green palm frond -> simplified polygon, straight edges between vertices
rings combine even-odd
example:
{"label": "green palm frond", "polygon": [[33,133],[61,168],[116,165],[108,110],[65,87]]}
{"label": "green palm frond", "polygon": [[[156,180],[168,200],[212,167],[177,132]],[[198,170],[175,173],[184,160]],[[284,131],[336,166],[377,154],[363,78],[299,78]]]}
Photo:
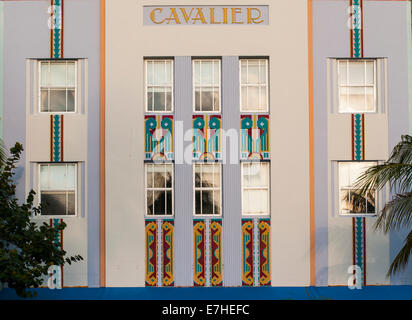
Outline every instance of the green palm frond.
{"label": "green palm frond", "polygon": [[3,140],[0,139],[0,167],[1,169],[4,165],[7,157],[7,154],[6,149],[4,145]]}
{"label": "green palm frond", "polygon": [[407,265],[410,257],[412,253],[412,231],[411,231],[406,238],[405,241],[404,245],[392,262],[388,271],[387,275],[388,277],[393,274],[404,269]]}
{"label": "green palm frond", "polygon": [[412,192],[404,194],[396,194],[392,200],[386,203],[379,216],[375,224],[375,229],[382,229],[386,234],[391,230],[398,230],[404,227],[412,228]]}

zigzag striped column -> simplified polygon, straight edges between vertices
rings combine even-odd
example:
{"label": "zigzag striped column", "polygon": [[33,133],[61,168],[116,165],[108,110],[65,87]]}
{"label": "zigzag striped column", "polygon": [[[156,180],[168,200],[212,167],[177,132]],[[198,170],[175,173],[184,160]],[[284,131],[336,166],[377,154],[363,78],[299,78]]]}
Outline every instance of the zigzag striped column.
{"label": "zigzag striped column", "polygon": [[[365,218],[358,217],[352,218],[353,230],[353,264],[359,266],[362,271],[361,279],[363,285],[366,285],[366,243]],[[352,16],[351,41],[351,58],[363,58],[363,11],[363,0],[350,0],[350,4]],[[365,160],[365,155],[364,114],[352,114],[351,124],[352,132],[352,160]]]}
{"label": "zigzag striped column", "polygon": [[195,219],[193,223],[194,241],[194,257],[193,255],[194,263],[193,267],[194,282],[194,286],[201,286],[205,287],[216,286],[223,286],[222,257],[222,219]]}
{"label": "zigzag striped column", "polygon": [[50,39],[51,37],[50,44],[51,42],[50,49],[50,54],[51,58],[57,59],[59,58],[63,58],[63,45],[64,41],[63,34],[64,12],[64,0],[51,0],[51,28]]}
{"label": "zigzag striped column", "polygon": [[146,249],[146,278],[145,282],[146,286],[170,287],[175,285],[174,284],[174,220],[170,219],[155,219],[157,220],[148,219],[145,223]]}

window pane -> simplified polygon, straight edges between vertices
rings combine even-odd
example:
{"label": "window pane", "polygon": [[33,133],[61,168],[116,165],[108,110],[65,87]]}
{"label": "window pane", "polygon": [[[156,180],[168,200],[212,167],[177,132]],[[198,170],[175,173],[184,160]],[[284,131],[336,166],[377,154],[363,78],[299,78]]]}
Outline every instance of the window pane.
{"label": "window pane", "polygon": [[48,89],[42,89],[41,92],[41,102],[40,110],[43,112],[48,112],[49,110],[48,101],[49,103],[49,98]]}
{"label": "window pane", "polygon": [[50,92],[50,111],[55,112],[62,112],[66,111],[66,89],[51,89]]}
{"label": "window pane", "polygon": [[154,178],[154,188],[165,188],[165,170],[164,165],[155,165],[153,166]]}
{"label": "window pane", "polygon": [[149,111],[153,111],[153,88],[148,88],[147,91],[147,110]]}
{"label": "window pane", "polygon": [[365,98],[366,102],[366,107],[365,111],[369,111],[371,112],[375,111],[374,91],[374,88],[372,87],[366,87],[365,90],[365,94],[366,94]]}
{"label": "window pane", "polygon": [[214,88],[213,96],[214,102],[213,100],[214,107],[214,111],[219,111],[220,107],[220,95],[219,88]]}
{"label": "window pane", "polygon": [[152,215],[154,214],[153,207],[153,192],[152,190],[148,190],[147,193],[147,215]]}
{"label": "window pane", "polygon": [[260,103],[259,110],[266,110],[267,108],[267,103],[266,90],[266,86],[264,87],[260,87]]}
{"label": "window pane", "polygon": [[152,170],[153,172],[152,165],[147,165],[147,174],[146,183],[148,188],[152,188],[153,186],[153,175]]}
{"label": "window pane", "polygon": [[66,63],[57,63],[53,62],[55,63],[50,63],[50,85],[55,86],[66,86]]}
{"label": "window pane", "polygon": [[213,214],[213,191],[202,191],[202,214]]}
{"label": "window pane", "polygon": [[220,72],[219,68],[220,64],[218,61],[214,61],[213,66],[213,83],[214,85],[218,85],[220,82]]}
{"label": "window pane", "polygon": [[172,165],[167,164],[169,165],[165,165],[166,173],[166,188],[172,188],[172,172],[173,168]]}
{"label": "window pane", "polygon": [[201,214],[201,191],[195,191],[195,214]]}
{"label": "window pane", "polygon": [[214,187],[220,188],[218,187],[220,187],[221,173],[220,171],[221,169],[220,165],[214,165]]}
{"label": "window pane", "polygon": [[40,85],[43,86],[48,86],[50,85],[49,80],[49,63],[45,62],[42,62],[40,66],[41,71],[41,80]]}
{"label": "window pane", "polygon": [[75,192],[68,192],[67,195],[67,202],[68,200],[67,207],[67,214],[70,215],[75,215],[76,211],[75,206],[76,206],[75,201]]}
{"label": "window pane", "polygon": [[201,93],[201,89],[199,88],[195,88],[195,110],[197,111],[201,111],[200,99]]}
{"label": "window pane", "polygon": [[173,207],[172,200],[172,191],[166,191],[166,199],[167,205],[166,209],[167,207],[166,214],[168,215],[172,215],[172,205]]}
{"label": "window pane", "polygon": [[241,89],[241,109],[244,110],[248,110],[247,101],[247,88],[246,86],[242,86]]}
{"label": "window pane", "polygon": [[200,63],[199,61],[195,61],[194,66],[194,75],[195,85],[199,85],[201,84],[200,73]]}
{"label": "window pane", "polygon": [[165,111],[166,108],[165,107],[166,100],[165,99],[165,89],[163,88],[151,88],[152,93],[153,91],[154,107],[154,111]]}
{"label": "window pane", "polygon": [[249,60],[248,63],[248,79],[247,83],[250,84],[258,84],[259,82],[259,61],[255,60]]}
{"label": "window pane", "polygon": [[166,89],[165,87],[166,101],[166,111],[171,111],[172,109],[172,94],[171,89],[172,88],[168,87]]}
{"label": "window pane", "polygon": [[153,73],[154,75],[153,67],[153,63],[151,61],[147,61],[146,75],[147,79],[147,85],[154,85],[154,78]]}
{"label": "window pane", "polygon": [[76,81],[75,80],[75,62],[67,62],[67,85],[70,86],[75,86]]}
{"label": "window pane", "polygon": [[70,89],[68,90],[67,91],[67,111],[70,112],[74,112],[75,110],[75,90]]}
{"label": "window pane", "polygon": [[154,191],[154,214],[157,215],[164,215],[165,213],[165,191]]}
{"label": "window pane", "polygon": [[221,204],[220,201],[220,191],[214,191],[214,214],[218,214],[217,215],[221,214],[220,209]]}
{"label": "window pane", "polygon": [[262,84],[266,84],[266,80],[267,64],[267,60],[260,60],[260,66],[259,79],[259,83]]}
{"label": "window pane", "polygon": [[209,165],[205,164],[206,165],[202,165],[202,187],[204,187],[209,188],[214,187],[213,180],[213,165]]}
{"label": "window pane", "polygon": [[242,60],[241,63],[241,84],[247,84],[247,60]]}
{"label": "window pane", "polygon": [[41,190],[45,190],[49,189],[48,186],[49,183],[48,182],[49,178],[48,173],[49,172],[48,167],[47,165],[40,165],[40,188]]}
{"label": "window pane", "polygon": [[367,213],[376,213],[375,195],[375,192],[370,192],[372,193],[368,194],[366,198],[367,202]]}
{"label": "window pane", "polygon": [[248,100],[247,104],[249,108],[256,109],[259,107],[259,88],[257,87],[248,87]]}
{"label": "window pane", "polygon": [[209,85],[213,84],[213,74],[212,76],[213,70],[213,62],[211,61],[202,61],[201,64],[201,84],[204,85]]}
{"label": "window pane", "polygon": [[195,167],[195,187],[197,188],[201,186],[201,166],[196,164]]}
{"label": "window pane", "polygon": [[375,81],[374,68],[374,61],[367,61],[366,63],[365,61],[366,67],[366,84],[369,85],[374,85]]}
{"label": "window pane", "polygon": [[153,64],[154,76],[154,80],[156,85],[163,85],[167,84],[166,69],[165,62],[163,61],[154,61]]}
{"label": "window pane", "polygon": [[243,195],[243,214],[266,214],[269,212],[268,203],[268,190],[244,190]]}
{"label": "window pane", "polygon": [[365,65],[363,61],[359,61],[357,62],[353,61],[349,63],[349,84],[352,85],[364,85],[365,83]]}
{"label": "window pane", "polygon": [[66,166],[64,165],[51,165],[48,167],[49,173],[49,189],[47,190],[67,190],[66,184],[67,184]]}
{"label": "window pane", "polygon": [[76,168],[75,164],[67,164],[67,190],[75,190],[76,188],[76,184],[75,186],[76,180]]}
{"label": "window pane", "polygon": [[201,106],[201,111],[213,111],[213,88],[209,87],[203,87],[202,90],[201,98],[201,102],[202,108]]}
{"label": "window pane", "polygon": [[66,192],[54,192],[43,191],[42,190],[40,199],[42,206],[42,210],[41,214],[44,215],[65,215],[66,213]]}
{"label": "window pane", "polygon": [[346,214],[350,213],[351,210],[350,205],[350,200],[349,202],[350,196],[350,191],[348,190],[341,190],[340,193],[340,201],[341,213]]}
{"label": "window pane", "polygon": [[342,85],[347,85],[347,62],[345,61],[339,61],[338,64],[338,72],[339,84]]}

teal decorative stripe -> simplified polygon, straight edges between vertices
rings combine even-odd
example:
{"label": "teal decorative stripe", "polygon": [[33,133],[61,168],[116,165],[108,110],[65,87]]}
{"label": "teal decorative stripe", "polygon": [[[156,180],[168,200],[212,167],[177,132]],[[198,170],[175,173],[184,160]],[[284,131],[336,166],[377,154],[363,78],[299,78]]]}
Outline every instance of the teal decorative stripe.
{"label": "teal decorative stripe", "polygon": [[63,56],[62,44],[63,42],[62,36],[63,32],[62,33],[63,23],[63,10],[64,0],[51,0],[52,10],[53,14],[52,19],[52,23],[51,46],[51,57],[56,59],[64,57]]}
{"label": "teal decorative stripe", "polygon": [[362,47],[362,41],[363,43],[361,28],[362,30],[362,0],[352,0],[351,2],[352,16],[352,56],[356,58],[358,58],[362,57],[363,48]]}
{"label": "teal decorative stripe", "polygon": [[63,160],[62,157],[62,116],[60,115],[51,115],[52,119],[52,138],[51,140],[52,144],[51,149],[52,147],[52,157],[51,161],[54,162],[59,162]]}

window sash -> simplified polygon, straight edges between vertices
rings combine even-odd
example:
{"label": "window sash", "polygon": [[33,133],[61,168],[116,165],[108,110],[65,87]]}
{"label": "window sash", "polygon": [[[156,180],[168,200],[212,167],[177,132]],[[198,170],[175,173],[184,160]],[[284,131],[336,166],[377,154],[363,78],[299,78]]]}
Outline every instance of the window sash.
{"label": "window sash", "polygon": [[[247,216],[269,216],[271,211],[270,204],[270,162],[243,162],[241,166],[241,177],[242,199],[241,201],[242,205],[242,215]],[[262,191],[266,192],[266,204],[267,212],[250,212],[250,210],[246,211],[247,207],[246,209],[245,202],[245,198],[248,191]],[[246,182],[245,181],[247,173],[250,177],[250,173],[251,167],[256,164],[260,167],[259,168],[263,166],[267,166],[267,172],[268,176],[266,179],[267,185],[246,186]],[[259,175],[259,180],[262,181],[262,179]]]}
{"label": "window sash", "polygon": [[[59,62],[58,61],[47,61],[38,61],[38,79],[39,83],[38,88],[38,113],[75,113],[77,108],[77,80],[78,66],[77,61],[73,60],[67,60]],[[65,85],[54,85],[50,83],[51,79],[51,66],[54,64],[60,64],[65,65]],[[51,110],[50,98],[52,90],[60,90],[65,89],[65,110]],[[48,85],[42,85],[42,65],[48,65]],[[74,83],[69,85],[68,76],[68,65],[74,65]],[[70,91],[74,91],[73,110],[68,110],[68,97]],[[42,91],[47,91],[47,106],[46,111],[42,109]]]}
{"label": "window sash", "polygon": [[[39,201],[41,201],[42,194],[66,194],[66,203],[65,214],[47,215],[40,213],[39,212],[39,216],[48,217],[52,217],[54,216],[59,217],[66,216],[68,217],[77,216],[78,208],[78,180],[77,182],[78,168],[77,163],[46,163],[44,164],[39,164],[38,169],[38,178]],[[56,187],[51,187],[51,178],[50,167],[61,167],[65,166],[65,186],[60,188]],[[74,214],[68,214],[69,208],[69,201],[68,196],[74,192]],[[47,187],[42,186],[42,182],[46,181],[42,178],[42,167],[47,168],[46,175],[47,173]],[[73,166],[73,177],[69,177],[69,166]],[[73,182],[74,188],[68,186],[68,180],[72,178],[74,180]]]}
{"label": "window sash", "polygon": [[[239,72],[240,94],[240,112],[267,112],[269,108],[269,94],[268,90],[269,76],[268,59],[239,59]],[[258,82],[254,83],[249,82],[249,61],[258,61]],[[258,88],[258,99],[257,104],[253,104],[249,105],[249,92],[248,88]],[[261,66],[263,62],[265,73],[265,83],[259,83],[261,76]],[[246,62],[246,82],[241,81],[244,77],[242,73],[243,72],[242,63]],[[264,91],[261,90],[264,89]]]}
{"label": "window sash", "polygon": [[[337,67],[338,99],[338,109],[339,113],[376,113],[377,109],[377,75],[376,60],[357,60],[338,60]],[[346,106],[342,99],[342,92],[344,88],[364,88],[364,100],[363,109],[355,110],[349,106],[349,99],[350,95],[349,93],[345,94]],[[362,62],[364,65],[363,84],[357,83],[350,83],[350,63],[358,63]],[[367,88],[373,89],[373,110],[368,110],[368,105],[367,101],[368,99]],[[368,83],[367,80],[369,78],[367,72],[367,64],[373,62],[373,74],[371,78],[373,81],[373,83]],[[345,82],[341,82],[342,75],[341,74],[341,64],[346,64],[346,68]]]}
{"label": "window sash", "polygon": [[[145,82],[144,87],[144,103],[146,112],[155,113],[172,113],[174,109],[174,89],[173,91],[174,83],[174,63],[173,59],[145,59],[144,62],[145,65],[144,70],[145,74],[144,79]],[[148,77],[149,77],[148,70],[148,65],[155,62],[164,62],[165,70],[165,75],[167,74],[166,69],[170,68],[170,82],[163,83],[159,84],[154,81],[155,77],[154,68],[153,71],[153,83],[149,84]],[[163,89],[164,99],[164,106],[163,110],[156,110],[154,98],[152,98],[151,109],[148,105],[149,99],[149,88],[154,88]],[[170,111],[167,106],[168,106],[167,102],[168,100],[167,95],[169,89],[171,95],[170,104]],[[169,62],[171,67],[168,67]]]}
{"label": "window sash", "polygon": [[[192,81],[193,112],[198,113],[221,113],[221,59],[193,59],[192,62]],[[202,73],[202,62],[212,62],[212,69],[211,82],[203,82]],[[202,101],[203,92],[212,92],[212,110],[204,110]],[[199,66],[199,83],[196,83],[197,74],[196,73],[196,67],[197,63]],[[215,63],[217,63],[218,74],[217,77],[217,84],[215,81]],[[197,109],[196,102],[196,93],[199,93],[199,109]],[[213,96],[217,93],[217,99]],[[215,100],[217,100],[217,105],[215,104]],[[212,89],[208,90],[205,89]]]}
{"label": "window sash", "polygon": [[[211,217],[222,216],[222,171],[221,164],[194,163],[193,166],[193,215],[197,217],[201,216],[202,217],[213,216]],[[212,173],[214,186],[210,187],[206,187],[202,186],[203,168],[205,166],[210,166],[213,168]],[[203,193],[206,191],[212,193],[212,213],[203,213]],[[199,186],[196,186],[196,168],[200,168],[200,179]],[[200,203],[196,203],[196,194],[198,191],[200,194]],[[216,207],[215,194],[218,193],[218,197],[217,199],[218,203],[217,210],[218,211],[216,214]],[[200,208],[200,213],[197,213],[197,208],[199,204]],[[215,179],[218,179],[218,186],[215,185]],[[211,173],[208,170],[207,173]]]}
{"label": "window sash", "polygon": [[[157,217],[174,216],[174,165],[171,163],[164,163],[160,164],[150,163],[146,163],[145,166],[145,215],[149,217]],[[170,172],[171,176],[171,186],[169,187],[167,186],[167,182],[165,181],[164,187],[155,187],[154,174],[156,172],[161,172],[165,174],[165,175]],[[154,196],[156,192],[160,192],[164,193],[165,197],[164,202],[164,213],[160,214],[156,212],[155,200]],[[155,169],[156,166],[165,168],[163,171],[150,171],[152,180],[150,187],[148,183],[148,178],[149,168]],[[148,197],[150,192],[152,195],[152,202],[151,207],[153,208],[151,214],[149,210]],[[171,203],[168,207],[168,192],[172,193],[171,194]],[[170,206],[170,215],[168,212]],[[169,167],[170,171],[167,170]]]}

